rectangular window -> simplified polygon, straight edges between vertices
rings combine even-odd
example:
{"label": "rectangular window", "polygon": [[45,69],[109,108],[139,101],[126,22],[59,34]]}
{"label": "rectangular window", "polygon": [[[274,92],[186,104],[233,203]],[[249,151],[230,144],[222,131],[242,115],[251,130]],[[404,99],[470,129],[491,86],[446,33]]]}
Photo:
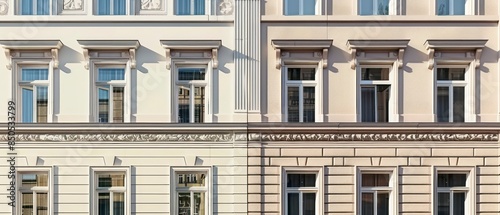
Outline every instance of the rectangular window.
{"label": "rectangular window", "polygon": [[392,177],[393,173],[392,171],[361,171],[360,176],[360,188],[359,197],[360,201],[359,209],[362,215],[386,215],[393,214],[392,210],[394,198],[393,190],[394,184]]}
{"label": "rectangular window", "polygon": [[20,198],[19,203],[21,207],[19,206],[20,214],[35,215],[45,215],[49,214],[49,192],[50,186],[49,177],[49,173],[44,171],[45,172],[22,172],[22,171],[18,173],[18,177],[20,181],[19,191],[20,195],[19,196]]}
{"label": "rectangular window", "polygon": [[465,82],[466,68],[437,68],[436,74],[437,76],[437,93],[436,97],[437,121],[440,122],[465,122],[465,94],[466,80]]}
{"label": "rectangular window", "polygon": [[43,123],[47,122],[48,118],[48,106],[49,102],[48,100],[49,74],[49,70],[46,68],[22,68],[19,81],[20,93],[21,107],[21,122],[26,123]]}
{"label": "rectangular window", "polygon": [[205,15],[206,8],[205,1],[205,0],[175,0],[175,6],[176,10],[175,14],[178,15]]}
{"label": "rectangular window", "polygon": [[177,70],[177,88],[178,92],[177,99],[178,123],[201,123],[205,122],[206,110],[206,97],[205,90],[207,85],[206,76],[206,67],[179,67]]}
{"label": "rectangular window", "polygon": [[391,82],[389,81],[390,69],[388,68],[361,68],[361,79],[360,83],[361,85],[361,122],[389,122],[389,115],[390,111],[389,106],[391,86]]}
{"label": "rectangular window", "polygon": [[321,196],[319,187],[321,183],[319,178],[321,174],[317,171],[303,171],[295,170],[289,169],[291,170],[285,170],[284,175],[284,191],[283,196],[285,204],[284,203],[285,215],[320,215],[320,200]]}
{"label": "rectangular window", "polygon": [[473,0],[436,0],[436,14],[439,15],[466,15],[468,10],[469,10],[470,4]]}
{"label": "rectangular window", "polygon": [[438,170],[435,177],[436,191],[437,193],[435,203],[435,209],[439,215],[459,215],[474,214],[470,212],[472,205],[470,188],[471,186],[470,177],[476,177],[474,176],[469,176],[471,172],[465,171],[454,171]]}
{"label": "rectangular window", "polygon": [[124,91],[126,83],[125,80],[125,69],[121,68],[99,68],[97,72],[98,72],[96,83],[98,99],[98,122],[104,123],[111,122],[124,122]]}
{"label": "rectangular window", "polygon": [[50,15],[51,13],[51,9],[50,11],[51,5],[51,0],[20,0],[18,1],[19,5],[18,6],[20,15]]}
{"label": "rectangular window", "polygon": [[204,170],[191,171],[187,170],[180,171],[175,171],[175,184],[175,210],[174,214],[181,215],[207,215],[209,212],[208,208],[209,204],[208,197],[209,199],[209,172]]}
{"label": "rectangular window", "polygon": [[107,172],[96,172],[94,176],[95,184],[95,198],[96,210],[98,215],[122,215],[126,214],[126,203],[127,187],[126,185],[127,181],[126,173],[121,171]]}
{"label": "rectangular window", "polygon": [[289,67],[285,76],[286,77],[285,84],[285,93],[287,122],[315,122],[316,108],[316,98],[317,100],[316,92],[317,80],[316,73],[317,73],[315,68],[295,68]]}
{"label": "rectangular window", "polygon": [[97,14],[98,15],[126,15],[127,13],[127,0],[96,0]]}
{"label": "rectangular window", "polygon": [[395,10],[396,12],[396,0],[358,0],[358,14],[361,15],[396,15]]}
{"label": "rectangular window", "polygon": [[318,0],[283,0],[284,2],[284,15],[316,15],[319,7],[318,3],[319,4]]}

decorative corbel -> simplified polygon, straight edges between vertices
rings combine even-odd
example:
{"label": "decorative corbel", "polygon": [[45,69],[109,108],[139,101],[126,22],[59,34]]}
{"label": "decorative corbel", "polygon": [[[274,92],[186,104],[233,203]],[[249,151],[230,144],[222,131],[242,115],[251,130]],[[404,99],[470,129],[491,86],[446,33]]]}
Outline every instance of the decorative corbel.
{"label": "decorative corbel", "polygon": [[83,49],[83,53],[85,62],[84,68],[87,70],[89,70],[90,61],[89,50],[87,49]]}
{"label": "decorative corbel", "polygon": [[281,49],[277,48],[276,51],[276,69],[281,69],[282,60],[281,59]]}
{"label": "decorative corbel", "polygon": [[217,69],[218,67],[218,49],[214,48],[213,50],[212,48],[212,57],[213,65],[213,69]]}
{"label": "decorative corbel", "polygon": [[130,49],[129,48],[130,63],[131,69],[135,69],[136,67],[136,49],[132,49],[134,48]]}
{"label": "decorative corbel", "polygon": [[400,48],[399,50],[398,57],[398,67],[400,70],[403,66],[404,62],[403,63],[405,49],[404,48]]}
{"label": "decorative corbel", "polygon": [[171,68],[171,49],[167,48],[165,52],[166,52],[166,59],[167,63],[166,66],[167,70],[170,70]]}
{"label": "decorative corbel", "polygon": [[328,67],[328,49],[323,49],[323,55],[322,53],[323,61],[323,67],[324,69]]}
{"label": "decorative corbel", "polygon": [[7,59],[7,63],[6,66],[8,70],[11,70],[12,68],[12,57],[10,49],[5,49],[5,54]]}
{"label": "decorative corbel", "polygon": [[482,48],[478,48],[477,50],[476,48],[475,59],[475,67],[476,69],[480,67],[481,63]]}
{"label": "decorative corbel", "polygon": [[434,48],[430,48],[429,50],[428,48],[428,69],[432,70],[434,67],[435,61],[434,56],[435,58],[435,50]]}
{"label": "decorative corbel", "polygon": [[52,59],[54,63],[54,67],[56,70],[59,66],[58,53],[58,51],[60,50],[56,49],[51,49]]}
{"label": "decorative corbel", "polygon": [[353,47],[350,51],[351,57],[351,69],[355,69],[358,63],[357,60],[357,50],[354,48]]}

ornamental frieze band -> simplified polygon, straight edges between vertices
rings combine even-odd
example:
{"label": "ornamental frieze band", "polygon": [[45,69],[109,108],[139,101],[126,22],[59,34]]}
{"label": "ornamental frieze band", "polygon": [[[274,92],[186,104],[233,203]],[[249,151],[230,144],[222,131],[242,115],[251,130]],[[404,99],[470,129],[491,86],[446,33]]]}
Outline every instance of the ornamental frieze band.
{"label": "ornamental frieze band", "polygon": [[[33,142],[177,142],[216,142],[247,141],[325,141],[329,142],[342,141],[499,141],[499,134],[434,134],[397,134],[383,133],[361,134],[275,134],[248,133],[248,136],[244,134],[238,134],[226,133],[224,134],[20,134],[16,135],[16,141]],[[0,141],[7,141],[7,135],[0,135]]]}

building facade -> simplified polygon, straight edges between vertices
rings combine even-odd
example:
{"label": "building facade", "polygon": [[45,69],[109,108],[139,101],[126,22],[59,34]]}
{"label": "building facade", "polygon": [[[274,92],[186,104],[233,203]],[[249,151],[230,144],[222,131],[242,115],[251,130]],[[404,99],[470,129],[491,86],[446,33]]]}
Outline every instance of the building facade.
{"label": "building facade", "polygon": [[500,214],[500,125],[499,26],[500,4],[493,0],[341,0],[73,0],[0,0],[0,43],[5,55],[0,57],[0,101],[0,120],[3,124],[2,175],[0,182],[5,198],[1,198],[0,214],[166,214],[189,215],[231,214],[266,214],[301,215],[337,214],[387,215],[391,214],[484,215]]}

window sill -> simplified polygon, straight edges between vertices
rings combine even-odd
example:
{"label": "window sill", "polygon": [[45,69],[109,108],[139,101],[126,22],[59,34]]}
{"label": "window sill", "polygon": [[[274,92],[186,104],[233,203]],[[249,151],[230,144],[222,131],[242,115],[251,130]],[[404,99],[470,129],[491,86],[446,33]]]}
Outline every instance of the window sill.
{"label": "window sill", "polygon": [[287,22],[291,21],[302,22],[370,22],[499,22],[499,16],[486,16],[480,15],[474,16],[470,15],[460,16],[448,16],[426,15],[375,15],[371,16],[361,15],[328,15],[306,16],[295,16],[273,15],[263,15],[261,19],[263,23],[264,22]]}
{"label": "window sill", "polygon": [[62,15],[40,16],[35,16],[15,15],[13,16],[8,16],[2,17],[2,20],[0,22],[6,23],[11,22],[22,22],[39,23],[62,22],[75,22],[90,23],[94,22],[99,23],[112,22],[116,23],[117,22],[127,23],[128,22],[161,22],[233,22],[234,19],[233,16],[202,15],[195,15],[191,16],[181,15],[111,15],[107,16],[101,15]]}

